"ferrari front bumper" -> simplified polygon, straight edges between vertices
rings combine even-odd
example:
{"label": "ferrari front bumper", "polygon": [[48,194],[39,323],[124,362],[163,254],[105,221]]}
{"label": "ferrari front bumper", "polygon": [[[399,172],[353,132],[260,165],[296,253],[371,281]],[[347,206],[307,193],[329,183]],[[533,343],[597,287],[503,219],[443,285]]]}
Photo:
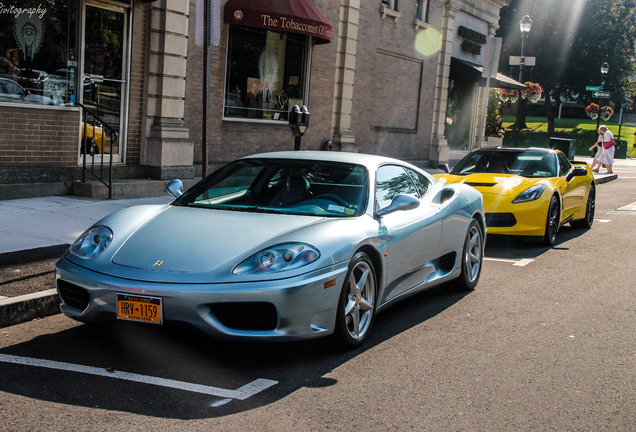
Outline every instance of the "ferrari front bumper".
{"label": "ferrari front bumper", "polygon": [[56,265],[56,283],[61,302],[61,310],[67,316],[82,322],[114,321],[118,319],[118,298],[130,297],[156,300],[162,317],[156,321],[166,324],[188,324],[213,337],[227,339],[268,340],[290,340],[307,339],[331,334],[334,330],[338,301],[348,267],[348,262],[341,263],[293,278],[265,281],[215,284],[180,284],[149,282],[113,277],[81,267],[63,258]]}

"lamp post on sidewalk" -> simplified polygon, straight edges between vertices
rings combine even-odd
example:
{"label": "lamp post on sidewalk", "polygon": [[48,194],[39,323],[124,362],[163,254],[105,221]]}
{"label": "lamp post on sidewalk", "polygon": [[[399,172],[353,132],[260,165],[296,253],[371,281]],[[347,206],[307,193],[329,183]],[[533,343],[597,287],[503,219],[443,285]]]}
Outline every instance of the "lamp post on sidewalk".
{"label": "lamp post on sidewalk", "polygon": [[[519,77],[518,81],[523,84],[523,75],[525,59],[524,56],[525,45],[527,37],[531,29],[533,21],[531,19],[529,15],[524,15],[519,24],[521,33],[521,52],[520,54],[521,58],[519,70]],[[525,99],[519,98],[517,102],[517,107],[516,118],[514,126],[514,147],[517,147],[518,137],[518,131],[521,121],[521,114],[520,107],[522,103],[525,103]]]}
{"label": "lamp post on sidewalk", "polygon": [[[601,66],[600,70],[601,72],[601,82],[600,91],[602,91],[605,84],[605,80],[607,75],[609,71],[609,64],[605,61]],[[599,125],[600,127],[601,109],[601,98],[599,97],[598,99],[599,113],[598,113],[596,129],[598,132]]]}

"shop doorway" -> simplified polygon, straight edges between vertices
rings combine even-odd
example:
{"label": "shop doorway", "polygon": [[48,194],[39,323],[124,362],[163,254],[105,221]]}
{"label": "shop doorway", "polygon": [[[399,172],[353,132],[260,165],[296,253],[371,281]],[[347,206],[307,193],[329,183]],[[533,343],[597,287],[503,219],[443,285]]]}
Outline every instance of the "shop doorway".
{"label": "shop doorway", "polygon": [[[128,9],[104,4],[97,2],[87,1],[84,8],[83,33],[82,43],[84,48],[82,59],[81,78],[81,102],[96,116],[90,115],[86,121],[86,134],[93,137],[95,142],[90,145],[80,144],[80,160],[85,153],[100,158],[109,158],[102,153],[108,153],[112,142],[113,163],[122,162],[126,140],[126,125],[128,101]],[[82,134],[84,134],[84,121],[82,121]],[[113,135],[111,131],[116,131],[117,136]],[[82,136],[80,142],[84,141]]]}
{"label": "shop doorway", "polygon": [[476,100],[477,102],[478,86],[473,82],[466,82],[451,79],[449,82],[449,94],[447,100],[445,132],[445,137],[451,150],[460,150],[471,151],[474,146],[475,140]]}

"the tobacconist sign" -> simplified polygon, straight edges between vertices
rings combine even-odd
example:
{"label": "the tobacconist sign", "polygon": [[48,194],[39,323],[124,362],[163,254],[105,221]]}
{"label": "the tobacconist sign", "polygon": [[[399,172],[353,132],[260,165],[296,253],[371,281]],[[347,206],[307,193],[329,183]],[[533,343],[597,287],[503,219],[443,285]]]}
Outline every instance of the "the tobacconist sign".
{"label": "the tobacconist sign", "polygon": [[331,42],[332,26],[325,20],[321,17],[295,16],[270,12],[265,12],[247,8],[239,9],[226,6],[224,22],[231,24],[252,27],[256,27],[278,32],[288,32],[304,34],[318,38],[319,42]]}

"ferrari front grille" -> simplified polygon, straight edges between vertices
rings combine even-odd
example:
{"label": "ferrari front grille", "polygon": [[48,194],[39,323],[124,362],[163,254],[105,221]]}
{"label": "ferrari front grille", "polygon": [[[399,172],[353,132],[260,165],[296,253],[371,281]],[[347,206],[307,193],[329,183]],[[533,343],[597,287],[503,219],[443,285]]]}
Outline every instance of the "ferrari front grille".
{"label": "ferrari front grille", "polygon": [[57,279],[57,286],[59,294],[63,302],[69,306],[80,310],[84,310],[88,307],[90,300],[90,294],[88,291],[81,287],[61,279]]}
{"label": "ferrari front grille", "polygon": [[510,213],[486,213],[486,223],[487,227],[510,227],[514,226],[517,222],[514,214]]}
{"label": "ferrari front grille", "polygon": [[265,302],[236,302],[234,303],[215,303],[209,305],[211,312],[222,325],[228,328],[238,330],[248,330],[265,331],[275,329],[278,323],[278,317],[276,309],[273,304]]}

